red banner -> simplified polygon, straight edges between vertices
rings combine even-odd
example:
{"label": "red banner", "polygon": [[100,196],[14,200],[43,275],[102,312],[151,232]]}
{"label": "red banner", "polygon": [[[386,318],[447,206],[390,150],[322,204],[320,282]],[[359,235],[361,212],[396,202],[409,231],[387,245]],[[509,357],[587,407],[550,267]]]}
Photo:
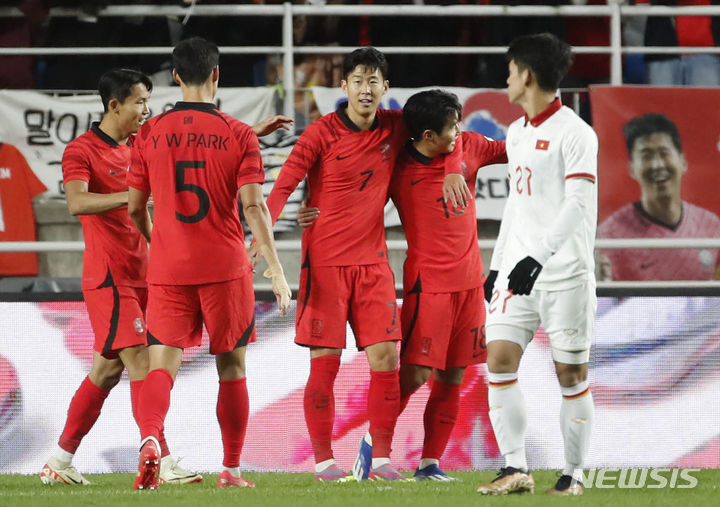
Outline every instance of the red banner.
{"label": "red banner", "polygon": [[678,128],[687,165],[687,170],[682,179],[682,199],[720,215],[720,200],[717,195],[717,185],[720,180],[720,116],[717,112],[717,106],[720,102],[720,89],[628,87],[595,86],[590,88],[593,126],[599,137],[599,222],[627,203],[640,200],[640,188],[637,182],[630,177],[628,152],[622,127],[633,118],[649,113],[661,113],[668,117]]}

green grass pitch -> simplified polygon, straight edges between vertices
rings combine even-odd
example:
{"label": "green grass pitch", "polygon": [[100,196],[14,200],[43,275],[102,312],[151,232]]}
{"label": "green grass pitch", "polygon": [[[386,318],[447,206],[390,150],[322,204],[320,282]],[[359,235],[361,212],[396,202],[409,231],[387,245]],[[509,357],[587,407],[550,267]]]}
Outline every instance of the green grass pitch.
{"label": "green grass pitch", "polygon": [[106,474],[85,476],[94,484],[83,487],[57,486],[42,486],[38,475],[0,475],[0,506],[144,506],[164,507],[191,506],[229,506],[238,507],[271,506],[315,507],[326,506],[351,507],[355,506],[374,507],[426,506],[435,507],[478,505],[500,506],[511,505],[534,506],[558,505],[639,506],[673,505],[684,507],[720,506],[720,470],[713,469],[694,472],[699,484],[693,489],[604,489],[588,488],[582,497],[561,498],[544,495],[544,491],[553,485],[557,477],[556,471],[534,471],[536,490],[535,494],[512,495],[501,497],[482,496],[476,493],[477,484],[493,480],[495,472],[476,472],[452,473],[463,482],[447,483],[430,482],[376,483],[372,482],[335,484],[314,482],[312,474],[246,473],[245,477],[257,483],[256,489],[234,488],[216,489],[217,474],[207,474],[203,483],[180,486],[166,486],[157,491],[134,491],[130,488],[134,477],[130,474]]}

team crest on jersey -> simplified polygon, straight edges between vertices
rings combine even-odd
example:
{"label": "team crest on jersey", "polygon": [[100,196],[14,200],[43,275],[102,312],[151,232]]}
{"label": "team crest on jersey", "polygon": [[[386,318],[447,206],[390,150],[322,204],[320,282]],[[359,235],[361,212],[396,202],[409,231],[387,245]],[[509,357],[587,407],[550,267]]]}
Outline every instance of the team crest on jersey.
{"label": "team crest on jersey", "polygon": [[387,161],[390,159],[391,153],[391,148],[389,143],[384,143],[379,147],[382,157],[383,161]]}
{"label": "team crest on jersey", "polygon": [[311,329],[311,336],[315,338],[319,338],[322,334],[323,326],[323,321],[320,319],[314,319],[312,320]]}
{"label": "team crest on jersey", "polygon": [[432,345],[432,338],[430,337],[424,336],[423,338],[422,336],[421,349],[421,354],[426,356],[429,355]]}
{"label": "team crest on jersey", "polygon": [[549,146],[549,141],[545,140],[543,140],[537,139],[535,149],[538,150],[544,150],[544,151],[548,150]]}

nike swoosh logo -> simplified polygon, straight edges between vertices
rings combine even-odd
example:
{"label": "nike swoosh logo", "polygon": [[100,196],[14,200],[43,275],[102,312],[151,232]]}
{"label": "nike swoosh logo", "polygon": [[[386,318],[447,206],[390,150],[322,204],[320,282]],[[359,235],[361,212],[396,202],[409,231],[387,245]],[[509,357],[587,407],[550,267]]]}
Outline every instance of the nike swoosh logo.
{"label": "nike swoosh logo", "polygon": [[398,328],[397,327],[390,329],[386,329],[386,334],[390,334],[398,330]]}
{"label": "nike swoosh logo", "polygon": [[118,170],[116,171],[110,170],[109,173],[111,175],[115,175],[120,173],[123,171]]}
{"label": "nike swoosh logo", "polygon": [[337,156],[336,159],[339,160],[343,160],[351,157],[353,155],[351,154],[352,155],[342,156]]}
{"label": "nike swoosh logo", "polygon": [[425,179],[427,178],[421,178],[421,179],[413,181],[411,179],[411,186],[413,186],[419,183]]}

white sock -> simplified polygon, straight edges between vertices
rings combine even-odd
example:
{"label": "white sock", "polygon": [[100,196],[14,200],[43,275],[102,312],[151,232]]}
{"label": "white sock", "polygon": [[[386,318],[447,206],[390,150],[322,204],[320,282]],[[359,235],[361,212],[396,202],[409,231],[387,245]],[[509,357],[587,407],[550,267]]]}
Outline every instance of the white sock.
{"label": "white sock", "polygon": [[223,471],[229,471],[232,476],[236,478],[241,477],[241,472],[239,467],[227,467],[223,466]]}
{"label": "white sock", "polygon": [[572,387],[560,387],[563,396],[560,413],[560,422],[564,443],[565,465],[562,475],[568,475],[582,482],[582,466],[587,455],[594,416],[594,405],[588,382],[584,381]]}
{"label": "white sock", "polygon": [[524,398],[517,381],[517,373],[499,373],[489,372],[488,379],[490,383],[488,393],[489,415],[500,452],[505,458],[506,466],[524,470],[528,469],[524,446],[527,421]]}
{"label": "white sock", "polygon": [[59,468],[64,468],[71,465],[74,454],[64,450],[58,445],[56,449],[53,453],[50,458],[53,462],[53,464]]}
{"label": "white sock", "polygon": [[438,459],[430,458],[422,458],[421,460],[418,468],[422,470],[423,469],[431,465],[435,465],[439,466],[439,461]]}
{"label": "white sock", "polygon": [[381,466],[385,465],[389,465],[391,462],[389,458],[387,457],[382,457],[378,458],[372,458],[372,465],[371,465],[373,469],[379,468]]}
{"label": "white sock", "polygon": [[368,430],[363,438],[371,447],[372,445],[372,439],[371,435]]}
{"label": "white sock", "polygon": [[315,465],[315,471],[316,473],[320,473],[324,471],[331,466],[335,464],[335,460],[331,457],[330,459],[320,462]]}

